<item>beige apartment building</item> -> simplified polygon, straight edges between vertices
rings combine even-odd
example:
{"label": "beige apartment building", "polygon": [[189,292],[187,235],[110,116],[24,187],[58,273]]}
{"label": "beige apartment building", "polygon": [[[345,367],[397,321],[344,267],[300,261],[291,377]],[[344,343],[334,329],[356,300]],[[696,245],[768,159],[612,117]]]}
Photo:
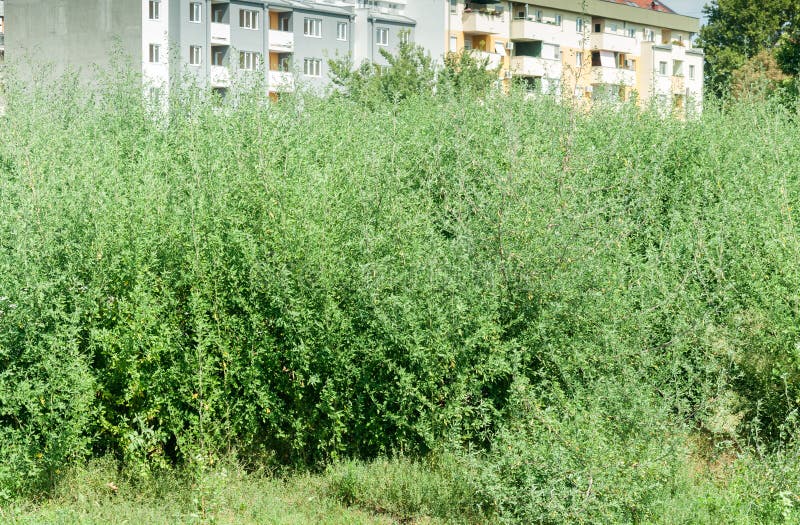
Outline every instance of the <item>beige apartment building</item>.
{"label": "beige apartment building", "polygon": [[454,52],[467,49],[488,60],[490,67],[498,67],[502,79],[517,78],[534,89],[580,100],[612,99],[629,100],[635,96],[642,103],[655,100],[661,108],[682,111],[690,104],[698,110],[702,107],[704,54],[702,50],[693,47],[694,37],[699,30],[699,19],[676,14],[661,1],[641,0],[549,0],[477,2],[450,0],[447,33],[447,50]]}

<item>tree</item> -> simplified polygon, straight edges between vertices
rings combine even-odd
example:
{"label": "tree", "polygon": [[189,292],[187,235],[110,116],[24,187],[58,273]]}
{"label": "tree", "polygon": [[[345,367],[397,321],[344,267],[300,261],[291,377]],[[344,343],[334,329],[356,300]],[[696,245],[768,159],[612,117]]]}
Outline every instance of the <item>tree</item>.
{"label": "tree", "polygon": [[756,2],[749,0],[714,0],[703,9],[709,23],[701,29],[699,45],[705,49],[707,65],[706,70],[706,82],[709,89],[718,96],[730,90],[733,72],[742,67],[752,58],[765,49],[775,54],[781,69],[788,74],[797,75],[800,47],[797,36],[800,25],[800,0],[763,0]]}

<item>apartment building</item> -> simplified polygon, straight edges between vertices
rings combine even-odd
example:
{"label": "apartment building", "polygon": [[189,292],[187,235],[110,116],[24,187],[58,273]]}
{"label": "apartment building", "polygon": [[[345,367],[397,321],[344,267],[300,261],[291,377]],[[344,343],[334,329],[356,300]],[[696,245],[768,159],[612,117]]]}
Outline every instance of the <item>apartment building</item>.
{"label": "apartment building", "polygon": [[5,54],[5,24],[4,1],[0,0],[0,64],[3,63]]}
{"label": "apartment building", "polygon": [[188,75],[223,92],[237,79],[263,73],[270,91],[276,93],[294,89],[296,78],[308,86],[323,87],[329,82],[328,59],[348,55],[357,63],[367,60],[380,65],[387,63],[380,50],[395,54],[402,42],[415,40],[419,34],[421,44],[437,58],[445,53],[442,33],[446,21],[445,0],[39,0],[7,0],[8,18],[17,21],[9,37],[10,46],[21,67],[47,63],[56,75],[68,67],[80,67],[88,73],[90,65],[109,66],[116,49],[140,67],[150,89],[155,92],[167,91],[174,79]]}
{"label": "apartment building", "polygon": [[350,55],[356,64],[366,61],[382,65],[386,62],[380,50],[395,53],[403,41],[416,41],[438,60],[448,51],[470,50],[498,71],[503,82],[516,78],[533,89],[588,101],[601,98],[655,100],[664,108],[686,108],[688,104],[702,105],[704,52],[693,47],[693,38],[699,29],[699,19],[678,15],[658,0],[161,0],[2,0],[10,22],[6,46],[22,64],[34,64],[40,58],[54,64],[56,73],[66,66],[108,65],[116,48],[132,59],[153,92],[167,91],[174,80],[187,75],[224,93],[237,79],[261,75],[272,94],[292,90],[298,78],[306,86],[321,88],[329,82],[328,59]]}
{"label": "apartment building", "polygon": [[704,54],[693,46],[694,35],[699,31],[699,20],[676,14],[659,0],[539,0],[506,2],[497,0],[477,2],[449,0],[448,48],[451,52],[467,49],[488,60],[490,66],[499,68],[502,79],[517,78],[534,89],[584,100],[607,98],[627,100],[635,94],[642,103],[655,99],[662,107],[684,109],[690,101],[696,108],[702,104]]}

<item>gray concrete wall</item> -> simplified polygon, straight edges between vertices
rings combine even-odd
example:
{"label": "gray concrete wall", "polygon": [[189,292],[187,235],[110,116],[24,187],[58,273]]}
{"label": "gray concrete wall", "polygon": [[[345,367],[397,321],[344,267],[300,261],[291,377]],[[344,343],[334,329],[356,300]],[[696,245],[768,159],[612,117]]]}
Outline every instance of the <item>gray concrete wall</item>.
{"label": "gray concrete wall", "polygon": [[[293,19],[295,52],[294,57],[294,64],[300,83],[312,86],[312,88],[321,89],[330,84],[328,60],[351,55],[353,31],[350,15],[295,9]],[[316,58],[322,60],[321,77],[311,77],[303,75],[303,63],[306,58]],[[322,20],[321,38],[313,37],[304,35],[304,18],[316,18]],[[348,27],[347,41],[337,40],[337,26],[339,22],[347,23]]]}
{"label": "gray concrete wall", "polygon": [[447,41],[447,20],[449,9],[448,0],[410,0],[403,11],[403,15],[415,20],[416,24],[412,40],[430,52],[432,58],[441,62],[446,51]]}
{"label": "gray concrete wall", "polygon": [[[170,5],[170,37],[173,47],[172,52],[178,60],[174,63],[172,74],[178,74],[172,78],[178,78],[182,75],[188,75],[195,78],[199,82],[203,82],[208,78],[210,61],[210,13],[211,4],[210,0],[171,0]],[[190,50],[191,46],[201,46],[201,63],[197,65],[190,65]],[[191,4],[198,1],[201,5],[201,16],[199,22],[191,22],[190,17]]]}
{"label": "gray concrete wall", "polygon": [[[411,41],[415,41],[415,33],[414,26],[397,22],[375,19],[370,22],[368,36],[370,40],[370,58],[375,64],[382,65],[387,65],[387,62],[379,50],[383,49],[393,55],[397,54],[400,44],[400,32],[405,31],[410,33],[409,37]],[[377,37],[376,33],[379,28],[384,28],[388,29],[388,45],[385,46],[377,44]]]}
{"label": "gray concrete wall", "polygon": [[37,66],[45,66],[45,72],[53,76],[62,73],[68,66],[80,69],[91,81],[91,65],[106,67],[111,63],[113,55],[112,50],[118,47],[137,72],[141,68],[142,16],[142,5],[140,1],[126,0],[5,0],[6,29],[5,50],[7,63],[15,65],[23,79],[29,77]]}

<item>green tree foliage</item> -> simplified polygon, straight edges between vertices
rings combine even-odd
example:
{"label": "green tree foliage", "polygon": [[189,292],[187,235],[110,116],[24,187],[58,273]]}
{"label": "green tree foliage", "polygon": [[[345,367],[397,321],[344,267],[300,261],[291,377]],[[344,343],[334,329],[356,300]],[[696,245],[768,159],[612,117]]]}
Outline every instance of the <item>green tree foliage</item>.
{"label": "green tree foliage", "polygon": [[497,71],[488,67],[488,59],[482,59],[467,51],[446,54],[443,67],[437,67],[425,49],[411,41],[400,45],[397,54],[393,55],[384,49],[378,49],[387,64],[378,65],[365,62],[355,68],[350,57],[329,60],[332,81],[339,94],[370,105],[377,100],[400,101],[410,97],[438,93],[442,95],[464,94],[475,95],[484,95],[497,84]]}
{"label": "green tree foliage", "polygon": [[800,23],[800,2],[796,0],[767,0],[760,2],[753,2],[746,0],[715,0],[703,9],[709,21],[701,30],[699,44],[706,51],[706,80],[708,88],[715,94],[720,95],[728,91],[731,84],[733,72],[742,67],[753,57],[764,49],[777,54],[779,63],[785,73],[792,75],[797,75],[797,57],[800,53],[797,36],[797,28]]}
{"label": "green tree foliage", "polygon": [[422,47],[412,42],[408,41],[400,44],[397,54],[395,55],[380,47],[379,52],[387,64],[381,65],[366,61],[354,68],[350,57],[329,60],[332,83],[339,89],[352,98],[363,101],[382,99],[396,102],[409,97],[430,94],[434,87],[435,73],[433,62],[428,52]]}

